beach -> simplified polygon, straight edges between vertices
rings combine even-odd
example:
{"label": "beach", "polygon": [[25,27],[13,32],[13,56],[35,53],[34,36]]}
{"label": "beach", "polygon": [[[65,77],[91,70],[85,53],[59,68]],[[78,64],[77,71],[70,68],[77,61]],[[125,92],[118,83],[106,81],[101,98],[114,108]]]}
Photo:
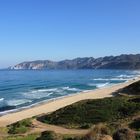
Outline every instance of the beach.
{"label": "beach", "polygon": [[24,119],[31,118],[31,117],[40,115],[49,113],[55,111],[59,109],[77,102],[82,100],[89,99],[98,99],[108,97],[112,97],[114,92],[131,84],[139,80],[140,80],[138,77],[137,79],[133,79],[123,83],[114,85],[112,86],[106,87],[99,89],[93,90],[91,91],[78,93],[73,95],[61,98],[44,103],[27,109],[19,111],[19,112],[10,113],[0,117],[0,127],[4,127],[11,124]]}

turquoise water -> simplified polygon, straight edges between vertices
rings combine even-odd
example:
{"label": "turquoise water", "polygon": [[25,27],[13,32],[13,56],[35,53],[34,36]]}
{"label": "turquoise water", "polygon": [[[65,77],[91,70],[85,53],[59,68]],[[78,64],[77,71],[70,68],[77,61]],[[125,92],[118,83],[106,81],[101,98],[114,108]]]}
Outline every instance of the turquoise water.
{"label": "turquoise water", "polygon": [[110,86],[115,84],[125,82],[132,78],[137,76],[139,73],[138,71],[134,71],[114,70],[61,70],[44,70],[40,71],[30,70],[23,71],[9,70],[1,70],[0,73],[0,114],[2,115],[9,112],[29,107],[36,104],[44,101],[48,101],[52,99],[65,96],[70,95],[77,93],[104,87],[106,86]]}

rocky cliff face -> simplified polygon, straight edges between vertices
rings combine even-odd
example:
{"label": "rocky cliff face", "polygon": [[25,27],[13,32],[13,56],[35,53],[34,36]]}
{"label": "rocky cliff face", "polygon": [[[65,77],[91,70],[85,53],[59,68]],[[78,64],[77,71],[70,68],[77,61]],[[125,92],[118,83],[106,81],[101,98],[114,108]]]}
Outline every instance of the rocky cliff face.
{"label": "rocky cliff face", "polygon": [[71,60],[65,60],[57,62],[46,60],[33,61],[29,62],[24,62],[14,66],[15,67],[11,67],[11,69],[140,69],[140,54],[134,55],[130,54],[132,55],[127,55],[113,56],[101,57],[96,59],[92,57],[78,58]]}

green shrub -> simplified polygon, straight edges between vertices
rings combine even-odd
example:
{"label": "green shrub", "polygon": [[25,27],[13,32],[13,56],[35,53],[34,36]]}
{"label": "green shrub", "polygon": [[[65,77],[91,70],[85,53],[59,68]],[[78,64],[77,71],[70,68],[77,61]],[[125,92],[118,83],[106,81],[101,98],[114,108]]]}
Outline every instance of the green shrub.
{"label": "green shrub", "polygon": [[113,98],[108,98],[92,100],[87,100],[81,101],[72,105],[65,107],[54,112],[48,115],[44,115],[43,117],[39,117],[38,120],[43,122],[46,123],[54,124],[58,125],[62,125],[79,127],[79,128],[88,125],[90,125],[107,122],[114,122],[118,120],[119,119],[123,119],[132,115],[140,110],[140,103],[130,101],[129,98],[125,97],[111,97]]}
{"label": "green shrub", "polygon": [[140,131],[140,118],[135,120],[128,126],[131,126],[129,127],[138,131]]}
{"label": "green shrub", "polygon": [[9,130],[8,133],[13,134],[18,134],[25,133],[30,129],[28,128],[32,126],[32,123],[30,119],[26,119],[21,121],[20,121],[13,124],[9,126]]}
{"label": "green shrub", "polygon": [[136,134],[136,140],[140,140],[140,134]]}
{"label": "green shrub", "polygon": [[35,140],[58,140],[58,138],[56,134],[52,131],[44,131],[46,132],[42,132],[41,136]]}
{"label": "green shrub", "polygon": [[36,138],[40,135],[36,134],[30,134],[32,135],[22,136],[9,136],[3,140],[36,140]]}
{"label": "green shrub", "polygon": [[82,124],[80,128],[82,129],[86,129],[91,128],[91,124],[85,124],[87,123],[83,124]]}

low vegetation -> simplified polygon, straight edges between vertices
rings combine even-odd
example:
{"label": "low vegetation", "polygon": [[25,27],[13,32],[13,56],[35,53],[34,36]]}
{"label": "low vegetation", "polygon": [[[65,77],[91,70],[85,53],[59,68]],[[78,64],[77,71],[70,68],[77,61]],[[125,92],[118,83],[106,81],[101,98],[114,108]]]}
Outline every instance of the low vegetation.
{"label": "low vegetation", "polygon": [[11,134],[20,134],[25,133],[29,130],[32,125],[31,119],[26,119],[21,121],[20,121],[13,124],[9,126],[8,125],[9,130],[8,133]]}
{"label": "low vegetation", "polygon": [[131,125],[129,125],[131,129],[133,129],[137,131],[140,131],[140,118],[137,118],[139,119],[135,119],[132,123],[129,124]]}
{"label": "low vegetation", "polygon": [[140,81],[139,81],[137,82],[136,82],[128,86],[121,90],[121,92],[126,94],[133,95],[140,95]]}
{"label": "low vegetation", "polygon": [[[43,116],[38,118],[38,120],[43,122],[46,123],[58,125],[62,125],[68,127],[83,128],[87,128],[93,125],[93,124],[104,123],[116,122],[117,121],[120,119],[123,119],[133,115],[135,113],[139,112],[140,110],[140,102],[135,102],[129,98],[120,96],[118,97],[107,98],[103,99],[89,100],[82,101],[66,107],[58,110],[48,115]],[[135,99],[140,99],[140,97],[135,97]]]}
{"label": "low vegetation", "polygon": [[41,136],[35,140],[62,140],[62,138],[57,135],[57,134],[52,131],[44,131],[46,132],[42,132]]}
{"label": "low vegetation", "polygon": [[8,136],[7,138],[1,139],[4,140],[36,140],[39,136],[39,134],[29,134],[31,135],[23,136]]}

